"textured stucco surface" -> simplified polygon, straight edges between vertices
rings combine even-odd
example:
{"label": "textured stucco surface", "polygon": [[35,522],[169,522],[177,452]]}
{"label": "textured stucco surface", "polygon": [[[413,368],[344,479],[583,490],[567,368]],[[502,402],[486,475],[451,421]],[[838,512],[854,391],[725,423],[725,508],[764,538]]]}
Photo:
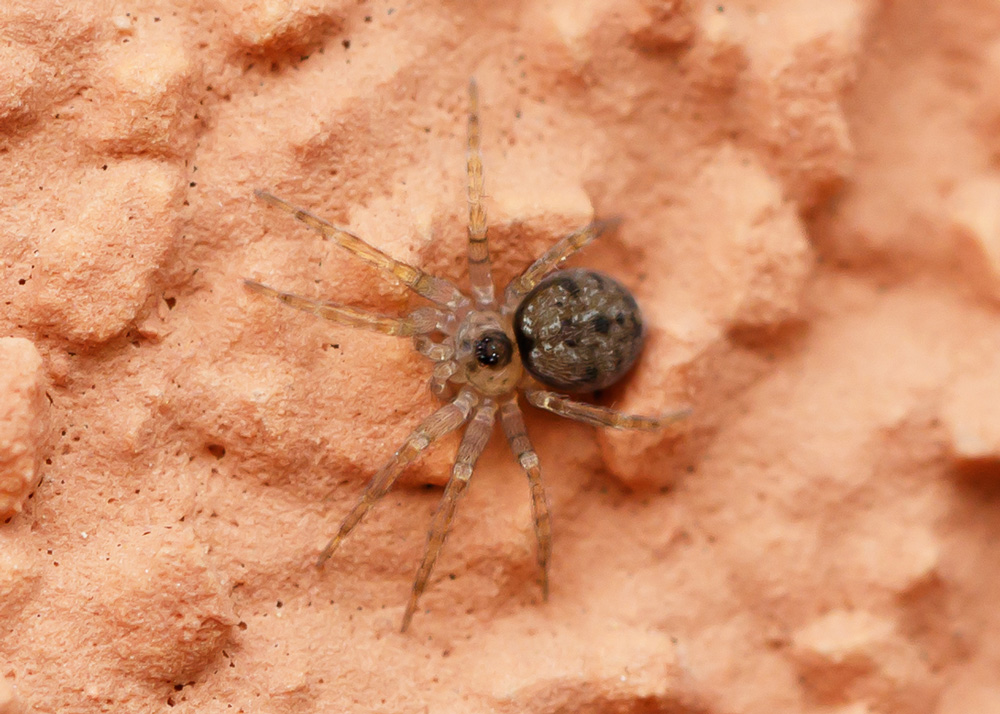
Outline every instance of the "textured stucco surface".
{"label": "textured stucco surface", "polygon": [[[552,0],[496,3],[296,0],[249,2],[10,2],[0,4],[0,626],[0,712],[472,712],[956,714],[1000,712],[1000,568],[1000,14],[996,2]],[[599,216],[621,215],[624,225],[573,262],[610,272],[634,290],[650,327],[646,349],[630,380],[600,397],[606,403],[649,414],[689,401],[695,412],[682,430],[655,434],[603,433],[541,413],[527,415],[555,519],[551,600],[541,602],[526,481],[498,436],[486,450],[410,633],[397,630],[430,518],[458,442],[448,438],[415,466],[322,571],[311,563],[373,471],[432,408],[427,365],[404,341],[336,327],[244,291],[242,278],[394,313],[412,304],[404,290],[253,196],[262,187],[354,230],[392,255],[464,284],[466,81],[480,83],[491,245],[501,285],[563,233]]]}

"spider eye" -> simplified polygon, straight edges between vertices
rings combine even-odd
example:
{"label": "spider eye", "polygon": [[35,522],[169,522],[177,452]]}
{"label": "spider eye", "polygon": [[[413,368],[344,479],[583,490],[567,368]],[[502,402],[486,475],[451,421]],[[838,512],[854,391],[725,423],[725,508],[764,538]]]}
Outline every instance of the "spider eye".
{"label": "spider eye", "polygon": [[511,361],[513,353],[513,344],[504,332],[497,330],[491,330],[482,334],[474,345],[474,352],[477,362],[485,367],[500,368],[507,366]]}

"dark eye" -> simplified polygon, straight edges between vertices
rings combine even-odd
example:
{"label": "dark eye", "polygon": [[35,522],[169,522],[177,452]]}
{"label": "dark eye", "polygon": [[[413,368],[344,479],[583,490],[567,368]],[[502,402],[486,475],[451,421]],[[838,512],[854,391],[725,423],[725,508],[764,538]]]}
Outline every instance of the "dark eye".
{"label": "dark eye", "polygon": [[483,333],[473,346],[476,359],[483,366],[494,368],[501,368],[506,366],[510,363],[513,352],[513,346],[511,341],[503,331],[494,330]]}

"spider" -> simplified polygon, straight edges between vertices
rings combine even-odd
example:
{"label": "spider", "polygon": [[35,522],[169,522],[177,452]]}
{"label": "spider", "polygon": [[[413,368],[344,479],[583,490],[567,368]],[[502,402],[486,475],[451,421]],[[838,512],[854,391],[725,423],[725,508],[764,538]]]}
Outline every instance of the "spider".
{"label": "spider", "polygon": [[528,437],[518,399],[519,390],[531,405],[593,426],[653,431],[688,415],[686,407],[655,417],[628,414],[602,406],[574,400],[560,392],[589,393],[619,381],[638,358],[643,340],[643,325],[638,305],[627,289],[608,275],[586,269],[557,269],[570,256],[619,223],[616,219],[595,221],[563,237],[506,286],[500,298],[495,294],[488,248],[477,84],[470,80],[467,130],[468,268],[471,295],[465,294],[453,283],[396,260],[356,236],[263,190],[254,191],[258,199],[286,212],[370,264],[389,273],[433,306],[420,307],[400,318],[277,290],[253,280],[244,280],[246,288],[339,324],[412,339],[416,350],[433,362],[430,391],[445,404],[419,424],[375,475],[316,561],[320,568],[376,502],[388,492],[404,469],[437,439],[466,425],[449,480],[429,528],[426,547],[403,615],[401,631],[406,632],[451,525],[460,499],[498,419],[512,451],[528,478],[544,600],[548,600],[551,547],[550,517],[542,482],[539,459]]}

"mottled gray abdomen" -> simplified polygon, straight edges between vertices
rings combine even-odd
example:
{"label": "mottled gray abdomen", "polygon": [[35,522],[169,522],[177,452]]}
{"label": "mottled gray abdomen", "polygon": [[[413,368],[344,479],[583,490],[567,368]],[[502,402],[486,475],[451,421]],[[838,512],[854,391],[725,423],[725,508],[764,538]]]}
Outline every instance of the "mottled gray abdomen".
{"label": "mottled gray abdomen", "polygon": [[628,290],[612,278],[599,272],[582,269],[556,271],[540,283],[525,297],[515,313],[514,329],[522,363],[529,373],[548,386],[569,392],[590,392],[612,385],[627,372],[640,353],[643,336],[641,315],[637,303]]}

